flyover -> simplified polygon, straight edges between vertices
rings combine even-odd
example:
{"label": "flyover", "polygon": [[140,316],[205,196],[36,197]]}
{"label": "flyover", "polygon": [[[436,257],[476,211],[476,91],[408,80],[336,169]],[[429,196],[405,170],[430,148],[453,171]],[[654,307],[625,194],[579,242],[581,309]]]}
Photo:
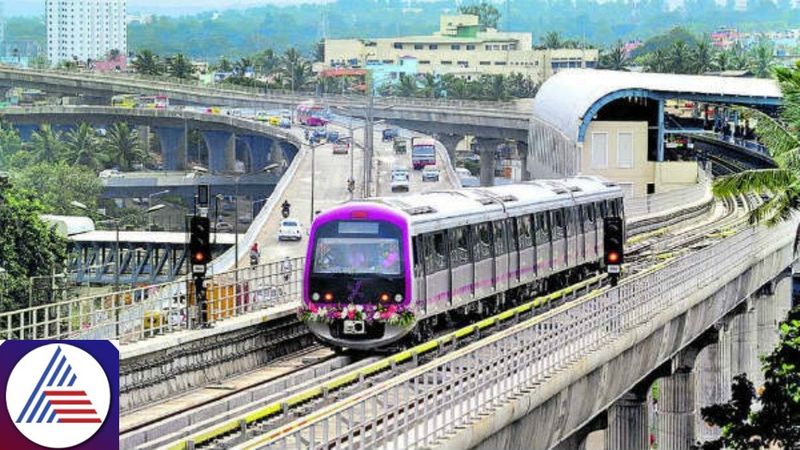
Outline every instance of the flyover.
{"label": "flyover", "polygon": [[188,130],[200,130],[209,152],[208,168],[212,172],[233,171],[237,157],[245,162],[252,174],[272,161],[291,161],[297,153],[301,144],[300,137],[283,129],[260,122],[226,115],[209,114],[177,108],[162,109],[122,108],[103,106],[38,106],[19,108],[13,107],[0,110],[0,118],[18,128],[23,138],[28,137],[42,123],[52,124],[66,131],[79,123],[88,123],[96,126],[105,127],[117,122],[124,122],[132,125],[150,127],[160,141],[165,170],[183,170],[187,168]]}

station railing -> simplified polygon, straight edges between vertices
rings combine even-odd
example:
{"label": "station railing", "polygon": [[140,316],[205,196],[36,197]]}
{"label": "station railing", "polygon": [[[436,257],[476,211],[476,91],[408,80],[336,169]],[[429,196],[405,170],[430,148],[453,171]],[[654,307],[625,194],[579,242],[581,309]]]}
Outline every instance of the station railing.
{"label": "station railing", "polygon": [[698,169],[698,183],[684,187],[660,193],[652,194],[641,197],[626,198],[624,202],[624,209],[627,218],[636,218],[658,214],[662,214],[669,210],[685,208],[689,205],[698,203],[705,199],[711,199],[712,176],[704,169]]}
{"label": "station railing", "polygon": [[[707,248],[656,267],[621,283],[618,287],[599,292],[490,336],[462,350],[457,350],[348,399],[313,412],[299,420],[248,444],[248,448],[428,448],[487,415],[502,403],[541,386],[567,366],[596,351],[655,319],[669,308],[687,301],[687,292],[696,292],[721,280],[729,280],[748,269],[755,262],[790,244],[795,224],[786,223],[775,229],[748,229]],[[767,282],[772,275],[760,271],[752,273],[754,282]]]}
{"label": "station railing", "polygon": [[[195,303],[192,282],[188,278],[173,282],[46,304],[0,314],[0,339],[102,339],[119,340],[121,344],[127,344],[158,335],[201,327],[202,307]],[[294,258],[287,261],[277,261],[213,275],[206,280],[207,298],[205,309],[207,321],[211,323],[276,306],[294,304],[300,300],[302,273],[305,258]]]}

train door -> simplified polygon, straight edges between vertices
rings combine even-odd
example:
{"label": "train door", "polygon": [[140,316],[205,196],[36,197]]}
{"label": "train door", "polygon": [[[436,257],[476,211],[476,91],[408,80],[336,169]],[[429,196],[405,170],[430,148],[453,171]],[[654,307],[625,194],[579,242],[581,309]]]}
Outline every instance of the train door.
{"label": "train door", "polygon": [[516,224],[518,241],[518,265],[519,281],[522,283],[530,283],[535,279],[536,271],[535,267],[537,262],[536,260],[534,240],[534,228],[531,220],[533,216],[529,215],[525,215],[516,218]]}
{"label": "train door", "polygon": [[493,223],[494,253],[494,268],[495,292],[502,292],[508,289],[510,273],[508,240],[507,236],[508,232],[505,220],[500,220]]}
{"label": "train door", "polygon": [[469,238],[469,227],[464,227],[452,228],[448,232],[450,259],[450,280],[452,304],[455,305],[471,301],[474,295],[474,276],[473,253]]}
{"label": "train door", "polygon": [[549,212],[541,212],[534,215],[536,252],[536,273],[538,277],[543,277],[552,273],[553,267],[553,250],[551,234],[550,219]]}
{"label": "train door", "polygon": [[508,285],[510,288],[519,284],[520,276],[519,270],[520,268],[520,258],[518,244],[518,232],[515,219],[511,218],[505,220],[505,225],[507,241],[508,263]]}
{"label": "train door", "polygon": [[563,270],[567,267],[567,242],[565,216],[564,209],[560,208],[549,212],[551,219],[552,259],[552,270],[557,273]]}
{"label": "train door", "polygon": [[482,223],[471,226],[474,246],[474,261],[475,281],[474,286],[475,294],[475,298],[478,299],[491,295],[493,289],[494,267],[492,233],[491,223]]}
{"label": "train door", "polygon": [[442,231],[423,235],[427,297],[427,304],[430,314],[448,309],[450,302],[450,287],[449,264],[445,233]]}
{"label": "train door", "polygon": [[415,300],[418,307],[422,310],[421,312],[424,316],[427,312],[427,299],[426,280],[424,266],[424,255],[422,241],[422,236],[414,236],[412,239],[413,254],[414,260],[413,268],[414,282],[412,287],[414,291],[411,305],[413,305]]}

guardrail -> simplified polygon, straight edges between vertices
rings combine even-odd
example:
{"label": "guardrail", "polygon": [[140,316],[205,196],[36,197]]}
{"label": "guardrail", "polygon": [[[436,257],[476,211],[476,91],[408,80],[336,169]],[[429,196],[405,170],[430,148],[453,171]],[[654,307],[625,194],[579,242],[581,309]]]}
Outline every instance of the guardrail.
{"label": "guardrail", "polygon": [[[198,327],[199,310],[191,297],[193,292],[190,280],[185,280],[48,304],[0,314],[0,339],[102,339],[119,340],[121,344],[127,344],[158,335]],[[289,270],[285,270],[283,261],[276,261],[260,265],[222,273],[213,276],[205,282],[208,291],[207,313],[211,322],[233,317],[274,306],[299,302],[304,258],[289,259]]]}
{"label": "guardrail", "polygon": [[[161,87],[167,89],[173,89],[190,87],[197,92],[207,95],[228,95],[232,93],[238,93],[253,96],[284,101],[288,103],[296,103],[316,97],[330,101],[345,103],[357,103],[365,106],[366,100],[365,96],[333,94],[326,94],[318,95],[313,92],[303,92],[242,86],[234,84],[219,84],[207,85],[198,80],[191,80],[160,76],[151,76],[132,73],[120,74],[104,74],[88,71],[71,71],[51,69],[37,69],[2,67],[3,71],[29,75],[36,74],[50,75],[72,79],[105,81],[112,83],[124,83],[133,84],[139,81],[147,84],[146,88]],[[521,111],[520,106],[513,101],[496,101],[462,100],[399,97],[382,97],[375,100],[376,105],[412,106],[459,109]]]}
{"label": "guardrail", "polygon": [[[594,294],[498,333],[464,349],[453,352],[369,390],[306,416],[282,427],[277,432],[247,444],[243,448],[425,448],[490,414],[496,406],[543,383],[569,364],[607,345],[623,335],[653,320],[671,306],[687,301],[686,292],[695,292],[720,279],[726,279],[747,269],[759,254],[751,249],[764,249],[763,256],[788,244],[794,233],[788,223],[775,230],[749,229],[698,252],[655,266],[650,270],[623,282],[618,287]],[[753,276],[766,277],[762,272]]]}
{"label": "guardrail", "polygon": [[627,218],[637,218],[656,214],[660,214],[673,209],[685,208],[688,205],[694,204],[711,197],[711,190],[712,178],[708,172],[703,169],[698,169],[698,183],[685,187],[661,193],[652,194],[642,197],[629,198],[624,200],[624,210]]}

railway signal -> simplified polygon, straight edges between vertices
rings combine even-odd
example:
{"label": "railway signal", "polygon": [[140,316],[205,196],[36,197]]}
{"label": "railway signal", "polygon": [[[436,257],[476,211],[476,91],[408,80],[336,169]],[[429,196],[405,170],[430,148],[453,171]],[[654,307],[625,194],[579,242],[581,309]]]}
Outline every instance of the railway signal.
{"label": "railway signal", "polygon": [[604,220],[604,260],[612,285],[616,285],[621,272],[621,266],[624,261],[624,225],[622,219],[618,217],[609,217]]}
{"label": "railway signal", "polygon": [[207,265],[211,261],[210,236],[210,221],[208,217],[192,216],[190,220],[190,232],[189,247],[190,259],[195,288],[195,297],[196,303],[200,308],[200,322],[204,327],[208,322],[208,318],[206,308],[206,295],[204,285],[204,281]]}

